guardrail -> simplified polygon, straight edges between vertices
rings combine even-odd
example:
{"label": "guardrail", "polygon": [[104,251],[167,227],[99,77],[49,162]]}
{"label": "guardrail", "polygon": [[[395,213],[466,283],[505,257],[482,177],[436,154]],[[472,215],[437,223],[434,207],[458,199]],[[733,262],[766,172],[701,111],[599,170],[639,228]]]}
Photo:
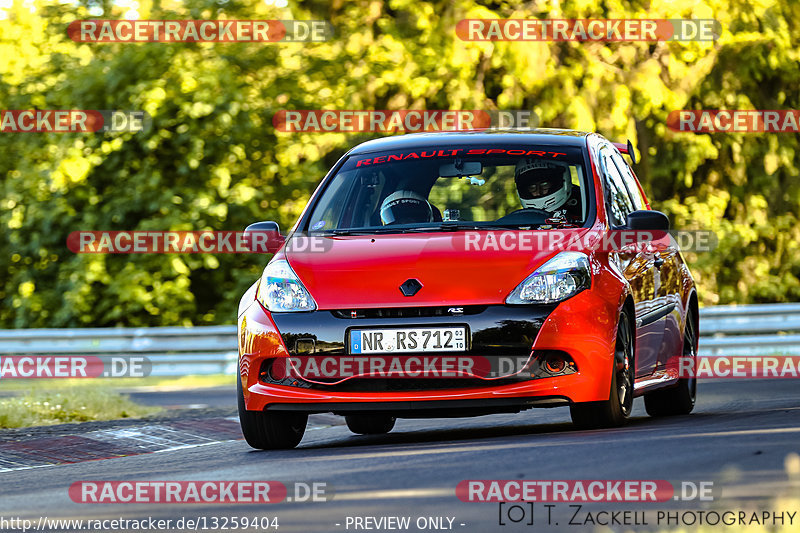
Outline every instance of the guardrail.
{"label": "guardrail", "polygon": [[800,355],[800,303],[787,303],[785,304],[769,304],[734,306],[718,306],[700,309],[700,354],[705,356],[736,355]]}
{"label": "guardrail", "polygon": [[0,330],[0,354],[11,355],[91,355],[103,359],[109,356],[146,356],[152,364],[152,375],[167,376],[198,374],[235,373],[238,356],[236,326],[206,326],[202,327],[105,328]]}
{"label": "guardrail", "polygon": [[[102,358],[106,356],[146,356],[152,364],[152,375],[163,376],[194,374],[235,373],[237,361],[236,326],[209,326],[203,327],[106,328],[71,329],[34,329],[0,330],[0,355],[93,355]],[[700,309],[700,354],[705,356],[787,354],[800,355],[800,303],[735,306],[719,306]]]}

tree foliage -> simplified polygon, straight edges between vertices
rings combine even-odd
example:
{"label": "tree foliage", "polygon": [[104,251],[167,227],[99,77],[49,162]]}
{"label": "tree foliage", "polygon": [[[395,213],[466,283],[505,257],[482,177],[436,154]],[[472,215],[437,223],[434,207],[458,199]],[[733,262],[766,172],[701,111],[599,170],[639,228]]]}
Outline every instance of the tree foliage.
{"label": "tree foliage", "polygon": [[[514,0],[489,2],[402,0],[300,1],[281,9],[258,0],[141,1],[138,10],[141,19],[326,19],[335,26],[335,37],[326,43],[79,44],[67,39],[66,24],[80,18],[121,18],[128,8],[105,1],[71,4],[16,0],[0,24],[0,108],[5,109],[141,109],[152,117],[151,127],[139,133],[78,134],[32,133],[0,134],[0,223],[5,229],[0,245],[0,327],[52,327],[231,323],[240,294],[259,275],[266,258],[252,255],[75,255],[66,248],[66,235],[77,230],[239,230],[255,220],[278,220],[283,228],[291,226],[326,170],[347,148],[377,134],[279,133],[272,127],[272,114],[281,109],[534,109],[545,126],[595,130],[616,141],[630,138],[642,153],[636,170],[654,206],[671,214],[675,227],[713,229],[719,234],[719,248],[712,253],[688,255],[704,304],[800,300],[800,189],[797,134],[678,134],[666,128],[667,113],[677,109],[797,109],[800,93],[800,4],[794,1],[726,0],[525,2]],[[724,30],[716,42],[603,43],[465,42],[456,37],[455,24],[463,18],[717,18]]]}

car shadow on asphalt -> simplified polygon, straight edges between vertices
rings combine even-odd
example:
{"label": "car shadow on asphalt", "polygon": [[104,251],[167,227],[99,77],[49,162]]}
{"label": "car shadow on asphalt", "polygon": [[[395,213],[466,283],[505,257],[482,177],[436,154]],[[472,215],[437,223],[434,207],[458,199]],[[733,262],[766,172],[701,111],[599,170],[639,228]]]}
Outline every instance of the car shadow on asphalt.
{"label": "car shadow on asphalt", "polygon": [[[733,419],[740,422],[745,418],[759,415],[752,402],[743,401],[723,406],[714,401],[705,406],[698,401],[698,410],[688,415],[653,418],[647,415],[642,404],[637,402],[633,415],[624,426],[616,428],[589,430],[577,429],[569,420],[565,411],[561,421],[536,421],[534,411],[529,412],[534,418],[513,419],[522,415],[489,415],[482,417],[455,419],[428,419],[432,421],[439,420],[452,424],[453,420],[460,421],[456,427],[438,428],[425,427],[421,428],[404,427],[404,419],[399,420],[397,429],[385,435],[356,435],[351,433],[340,423],[332,423],[334,427],[340,428],[335,435],[327,435],[309,439],[308,434],[296,450],[273,451],[269,454],[285,453],[289,456],[301,450],[328,450],[355,449],[373,446],[388,446],[481,441],[517,436],[564,437],[618,434],[632,429],[638,432],[694,433],[698,430],[712,431],[720,425],[727,426]],[[336,416],[328,414],[329,419]]]}
{"label": "car shadow on asphalt", "polygon": [[[333,436],[327,436],[320,440],[302,442],[295,450],[269,451],[270,457],[277,453],[289,456],[296,452],[312,450],[328,450],[355,449],[373,446],[389,446],[423,444],[451,444],[455,442],[483,441],[516,436],[577,436],[591,434],[607,434],[633,428],[642,428],[654,425],[662,425],[664,421],[645,416],[633,416],[625,426],[617,428],[586,430],[578,429],[570,422],[514,423],[513,420],[501,425],[492,422],[488,417],[484,426],[473,425],[451,428],[432,429],[428,428],[399,428],[392,432],[382,435],[355,435],[346,431]],[[669,420],[676,420],[684,417],[674,417]],[[252,453],[261,453],[257,449]]]}

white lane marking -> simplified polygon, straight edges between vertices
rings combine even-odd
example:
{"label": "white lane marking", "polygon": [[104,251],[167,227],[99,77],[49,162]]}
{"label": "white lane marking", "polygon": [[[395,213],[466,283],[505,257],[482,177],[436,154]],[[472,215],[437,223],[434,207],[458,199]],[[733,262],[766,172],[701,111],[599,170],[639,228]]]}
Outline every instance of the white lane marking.
{"label": "white lane marking", "polygon": [[0,473],[16,471],[33,469],[50,467],[61,466],[61,464],[47,464],[45,465],[24,466],[20,467],[6,468],[0,469]]}
{"label": "white lane marking", "polygon": [[[576,434],[574,439],[567,440],[561,439],[556,440],[552,439],[537,443],[522,441],[518,443],[487,445],[477,444],[434,449],[421,449],[389,450],[371,453],[354,453],[342,455],[328,455],[317,457],[304,457],[302,462],[319,461],[334,461],[356,459],[376,459],[386,457],[409,457],[419,455],[429,455],[483,451],[489,451],[518,448],[547,447],[558,445],[595,445],[600,441],[596,438],[583,442],[580,436]],[[800,432],[800,428],[774,428],[759,430],[742,430],[666,435],[640,435],[641,431],[631,430],[619,430],[603,436],[634,435],[639,439],[658,440],[684,438],[726,437],[733,435],[795,433]]]}
{"label": "white lane marking", "polygon": [[176,446],[171,448],[156,450],[151,453],[159,453],[196,448],[220,444],[234,442],[238,442],[234,438],[229,440],[221,441],[216,441],[204,443],[196,444],[191,444]]}
{"label": "white lane marking", "polygon": [[190,444],[196,444],[215,441],[214,439],[160,425],[148,425],[139,427],[102,430],[87,433],[81,437],[105,443],[110,441],[119,446],[132,446],[152,451]]}
{"label": "white lane marking", "polygon": [[795,433],[800,432],[800,428],[796,427],[791,428],[754,429],[750,430],[735,430],[715,432],[699,433],[680,435],[674,435],[666,436],[667,438],[688,437],[718,437],[740,435],[774,434],[783,433]]}
{"label": "white lane marking", "polygon": [[[146,455],[150,453],[159,453],[175,451],[209,446],[214,445],[238,442],[238,440],[232,439],[231,440],[204,442],[206,443],[178,445],[168,448],[154,450],[140,454],[119,457],[117,456],[100,459],[100,460],[119,459],[126,457],[135,457],[141,455]],[[0,473],[15,471],[26,470],[38,468],[55,467],[66,466],[74,464],[81,464],[80,463],[60,463],[39,465],[15,467],[11,468],[0,468]]]}
{"label": "white lane marking", "polygon": [[[146,425],[142,426],[92,431],[79,436],[90,441],[111,444],[111,452],[120,447],[141,452],[129,455],[140,455],[144,453],[152,453],[188,449],[196,447],[236,441],[230,438],[222,441],[161,425]],[[0,472],[16,471],[49,466],[60,466],[59,462],[41,465],[25,465],[24,460],[18,461],[10,459],[6,463],[18,464],[21,466],[0,467]],[[118,456],[111,456],[103,459],[112,459]]]}
{"label": "white lane marking", "polygon": [[[317,457],[304,457],[303,462],[318,461],[335,461],[355,459],[372,459],[386,457],[407,457],[421,455],[429,455],[510,449],[524,447],[526,448],[552,446],[560,444],[577,445],[585,444],[594,445],[599,442],[597,438],[582,443],[580,438],[575,438],[568,441],[551,439],[538,443],[533,443],[526,441],[515,443],[488,445],[477,444],[452,447],[445,443],[440,443],[436,449],[420,449],[390,450],[372,453],[354,453],[342,455],[328,455]],[[682,438],[726,437],[737,435],[779,434],[784,433],[800,433],[800,428],[774,428],[679,434],[640,435],[658,428],[637,430],[633,429],[613,431],[613,435],[635,435],[640,439],[660,440]],[[177,443],[173,446],[151,451],[156,452],[172,451],[232,442],[239,442],[239,440],[226,440],[192,444],[183,444]],[[64,466],[61,464],[52,464],[0,469],[0,472],[14,471],[55,466]],[[104,432],[127,431],[132,433],[130,428],[126,430],[107,430]],[[325,427],[315,427],[307,429],[325,429]],[[103,431],[93,433],[103,433]]]}

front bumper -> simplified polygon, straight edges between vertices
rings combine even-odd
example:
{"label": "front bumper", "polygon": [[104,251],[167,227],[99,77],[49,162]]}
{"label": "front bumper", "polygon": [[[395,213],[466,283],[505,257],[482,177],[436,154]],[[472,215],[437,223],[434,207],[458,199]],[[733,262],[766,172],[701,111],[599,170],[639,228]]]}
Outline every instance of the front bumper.
{"label": "front bumper", "polygon": [[[256,301],[239,318],[240,369],[247,410],[300,410],[308,412],[329,412],[390,411],[402,416],[446,416],[450,413],[476,414],[484,408],[494,412],[608,399],[614,338],[618,313],[617,304],[608,302],[588,289],[559,305],[515,307],[500,305],[463,307],[463,315],[448,314],[451,307],[372,310],[318,311],[306,313],[269,313]],[[362,388],[353,380],[334,385],[288,380],[278,381],[265,377],[264,365],[277,357],[300,357],[308,353],[336,357],[345,356],[349,328],[430,326],[434,325],[466,325],[469,335],[468,356],[527,356],[545,351],[566,352],[579,369],[572,374],[519,380],[490,380],[462,379],[446,385],[436,379],[414,380],[407,378],[360,380],[366,385]]]}

